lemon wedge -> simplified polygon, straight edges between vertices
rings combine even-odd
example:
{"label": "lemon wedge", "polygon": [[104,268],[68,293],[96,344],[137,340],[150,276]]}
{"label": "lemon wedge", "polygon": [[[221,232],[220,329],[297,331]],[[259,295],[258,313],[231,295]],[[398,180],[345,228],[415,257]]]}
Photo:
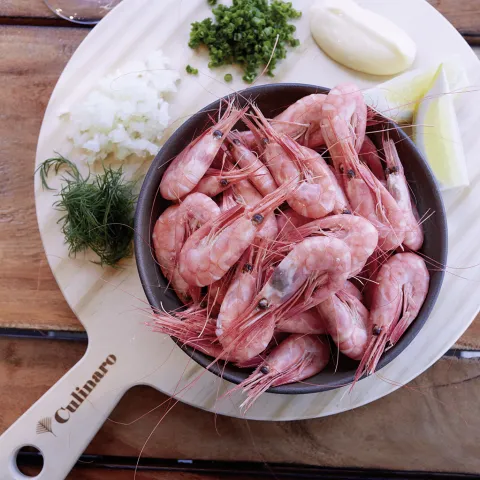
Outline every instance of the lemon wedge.
{"label": "lemon wedge", "polygon": [[469,181],[460,131],[449,84],[446,70],[443,65],[440,65],[423,99],[419,102],[414,116],[413,137],[415,143],[427,160],[433,171],[439,183],[441,190],[445,190],[468,185]]}
{"label": "lemon wedge", "polygon": [[[414,113],[419,103],[426,94],[432,84],[439,67],[439,64],[433,66],[409,71],[377,86],[363,92],[366,103],[374,108],[380,113],[398,123],[412,123],[413,119]],[[448,82],[450,92],[460,93],[470,85],[465,70],[460,62],[456,57],[452,58],[442,63],[444,72]]]}

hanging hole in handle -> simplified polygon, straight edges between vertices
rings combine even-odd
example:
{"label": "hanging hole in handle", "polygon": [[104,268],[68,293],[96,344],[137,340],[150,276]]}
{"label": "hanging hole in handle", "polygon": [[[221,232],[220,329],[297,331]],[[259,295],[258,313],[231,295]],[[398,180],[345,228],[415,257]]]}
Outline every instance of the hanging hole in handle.
{"label": "hanging hole in handle", "polygon": [[18,472],[29,478],[35,478],[42,472],[44,464],[44,460],[42,452],[38,448],[34,446],[29,445],[23,447],[18,450],[15,459],[15,465],[18,470]]}

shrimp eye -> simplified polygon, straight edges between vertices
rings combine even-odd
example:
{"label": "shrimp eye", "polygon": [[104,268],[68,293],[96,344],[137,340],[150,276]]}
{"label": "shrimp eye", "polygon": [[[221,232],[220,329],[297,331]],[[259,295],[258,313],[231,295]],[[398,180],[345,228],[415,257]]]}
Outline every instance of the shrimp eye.
{"label": "shrimp eye", "polygon": [[261,214],[254,214],[251,220],[254,225],[257,226],[261,224],[263,222],[264,218]]}
{"label": "shrimp eye", "polygon": [[352,212],[348,209],[344,209],[342,213],[345,214],[352,214]]}
{"label": "shrimp eye", "polygon": [[386,175],[393,174],[398,172],[398,168],[395,166],[391,167],[387,167],[385,170]]}
{"label": "shrimp eye", "polygon": [[243,267],[243,271],[244,273],[251,272],[253,269],[253,267],[250,263],[246,263]]}
{"label": "shrimp eye", "polygon": [[241,144],[240,140],[239,140],[236,138],[232,140],[233,143],[238,146],[239,145]]}
{"label": "shrimp eye", "polygon": [[373,335],[378,336],[382,331],[382,327],[378,326],[379,325],[374,325],[372,331]]}
{"label": "shrimp eye", "polygon": [[261,139],[261,141],[263,145],[265,145],[269,144],[269,139],[265,137]]}
{"label": "shrimp eye", "polygon": [[220,183],[221,186],[227,186],[229,183],[227,179],[221,179],[219,183]]}
{"label": "shrimp eye", "polygon": [[354,170],[351,169],[347,171],[347,175],[349,179],[351,179],[355,177],[355,173]]}
{"label": "shrimp eye", "polygon": [[267,309],[269,305],[268,304],[268,300],[266,298],[262,298],[258,303],[258,309],[259,307],[262,311],[263,310]]}
{"label": "shrimp eye", "polygon": [[223,137],[223,135],[222,131],[218,130],[215,130],[213,133],[214,138],[218,139]]}
{"label": "shrimp eye", "polygon": [[266,365],[265,365],[261,367],[260,370],[261,373],[266,375],[267,374],[271,371],[270,370],[268,366]]}
{"label": "shrimp eye", "polygon": [[202,308],[206,308],[207,306],[207,302],[208,301],[204,300],[200,303],[200,307]]}

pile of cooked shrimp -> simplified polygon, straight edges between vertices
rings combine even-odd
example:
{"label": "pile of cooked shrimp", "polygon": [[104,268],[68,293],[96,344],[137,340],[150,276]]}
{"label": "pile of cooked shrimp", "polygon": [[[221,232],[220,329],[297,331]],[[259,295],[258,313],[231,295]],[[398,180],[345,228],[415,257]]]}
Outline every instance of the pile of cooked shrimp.
{"label": "pile of cooked shrimp", "polygon": [[[378,146],[366,135],[366,126],[377,121],[375,112],[366,106],[362,94],[354,84],[342,84],[325,94],[313,94],[300,99],[273,119],[267,119],[254,103],[240,109],[231,101],[222,107],[217,120],[186,147],[167,167],[160,185],[160,194],[172,203],[157,219],[153,233],[155,256],[165,277],[185,306],[182,310],[155,313],[154,328],[218,360],[231,362],[240,367],[254,369],[250,376],[238,386],[247,393],[246,407],[270,387],[305,380],[325,368],[331,356],[330,336],[340,353],[360,362],[355,380],[374,371],[383,352],[398,341],[419,312],[429,289],[429,274],[423,259],[416,252],[423,244],[423,231],[394,142],[385,131]],[[232,130],[238,123],[247,127],[244,131]]]}

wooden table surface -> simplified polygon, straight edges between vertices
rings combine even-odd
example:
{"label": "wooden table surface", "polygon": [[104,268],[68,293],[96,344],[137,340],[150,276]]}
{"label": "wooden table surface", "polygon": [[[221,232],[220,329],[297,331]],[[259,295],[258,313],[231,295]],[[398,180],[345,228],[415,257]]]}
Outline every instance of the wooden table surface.
{"label": "wooden table surface", "polygon": [[[147,445],[144,455],[152,457],[262,461],[269,462],[298,462],[316,465],[402,469],[436,470],[480,473],[478,446],[480,439],[480,417],[476,414],[480,391],[480,366],[478,360],[444,358],[410,385],[368,406],[334,417],[309,421],[282,423],[248,422],[220,417],[179,404],[170,412]],[[64,300],[48,266],[37,227],[33,193],[33,168],[36,143],[45,108],[59,75],[78,45],[88,33],[90,29],[75,27],[55,17],[41,0],[1,0],[0,5],[0,323],[0,328],[82,331],[82,327]],[[82,356],[86,345],[79,342],[15,339],[0,337],[0,432],[4,430],[36,400]],[[163,411],[159,410],[127,427],[108,421],[89,447],[88,453],[135,456]],[[472,45],[480,45],[480,0],[430,0],[450,20]],[[137,387],[129,392],[111,416],[116,421],[129,422],[166,399],[163,395],[151,389]],[[455,346],[459,349],[480,349],[480,322],[478,318]],[[75,469],[69,478],[134,478],[132,473],[119,474],[92,469]],[[146,473],[136,478],[184,478],[181,473],[164,474]]]}

